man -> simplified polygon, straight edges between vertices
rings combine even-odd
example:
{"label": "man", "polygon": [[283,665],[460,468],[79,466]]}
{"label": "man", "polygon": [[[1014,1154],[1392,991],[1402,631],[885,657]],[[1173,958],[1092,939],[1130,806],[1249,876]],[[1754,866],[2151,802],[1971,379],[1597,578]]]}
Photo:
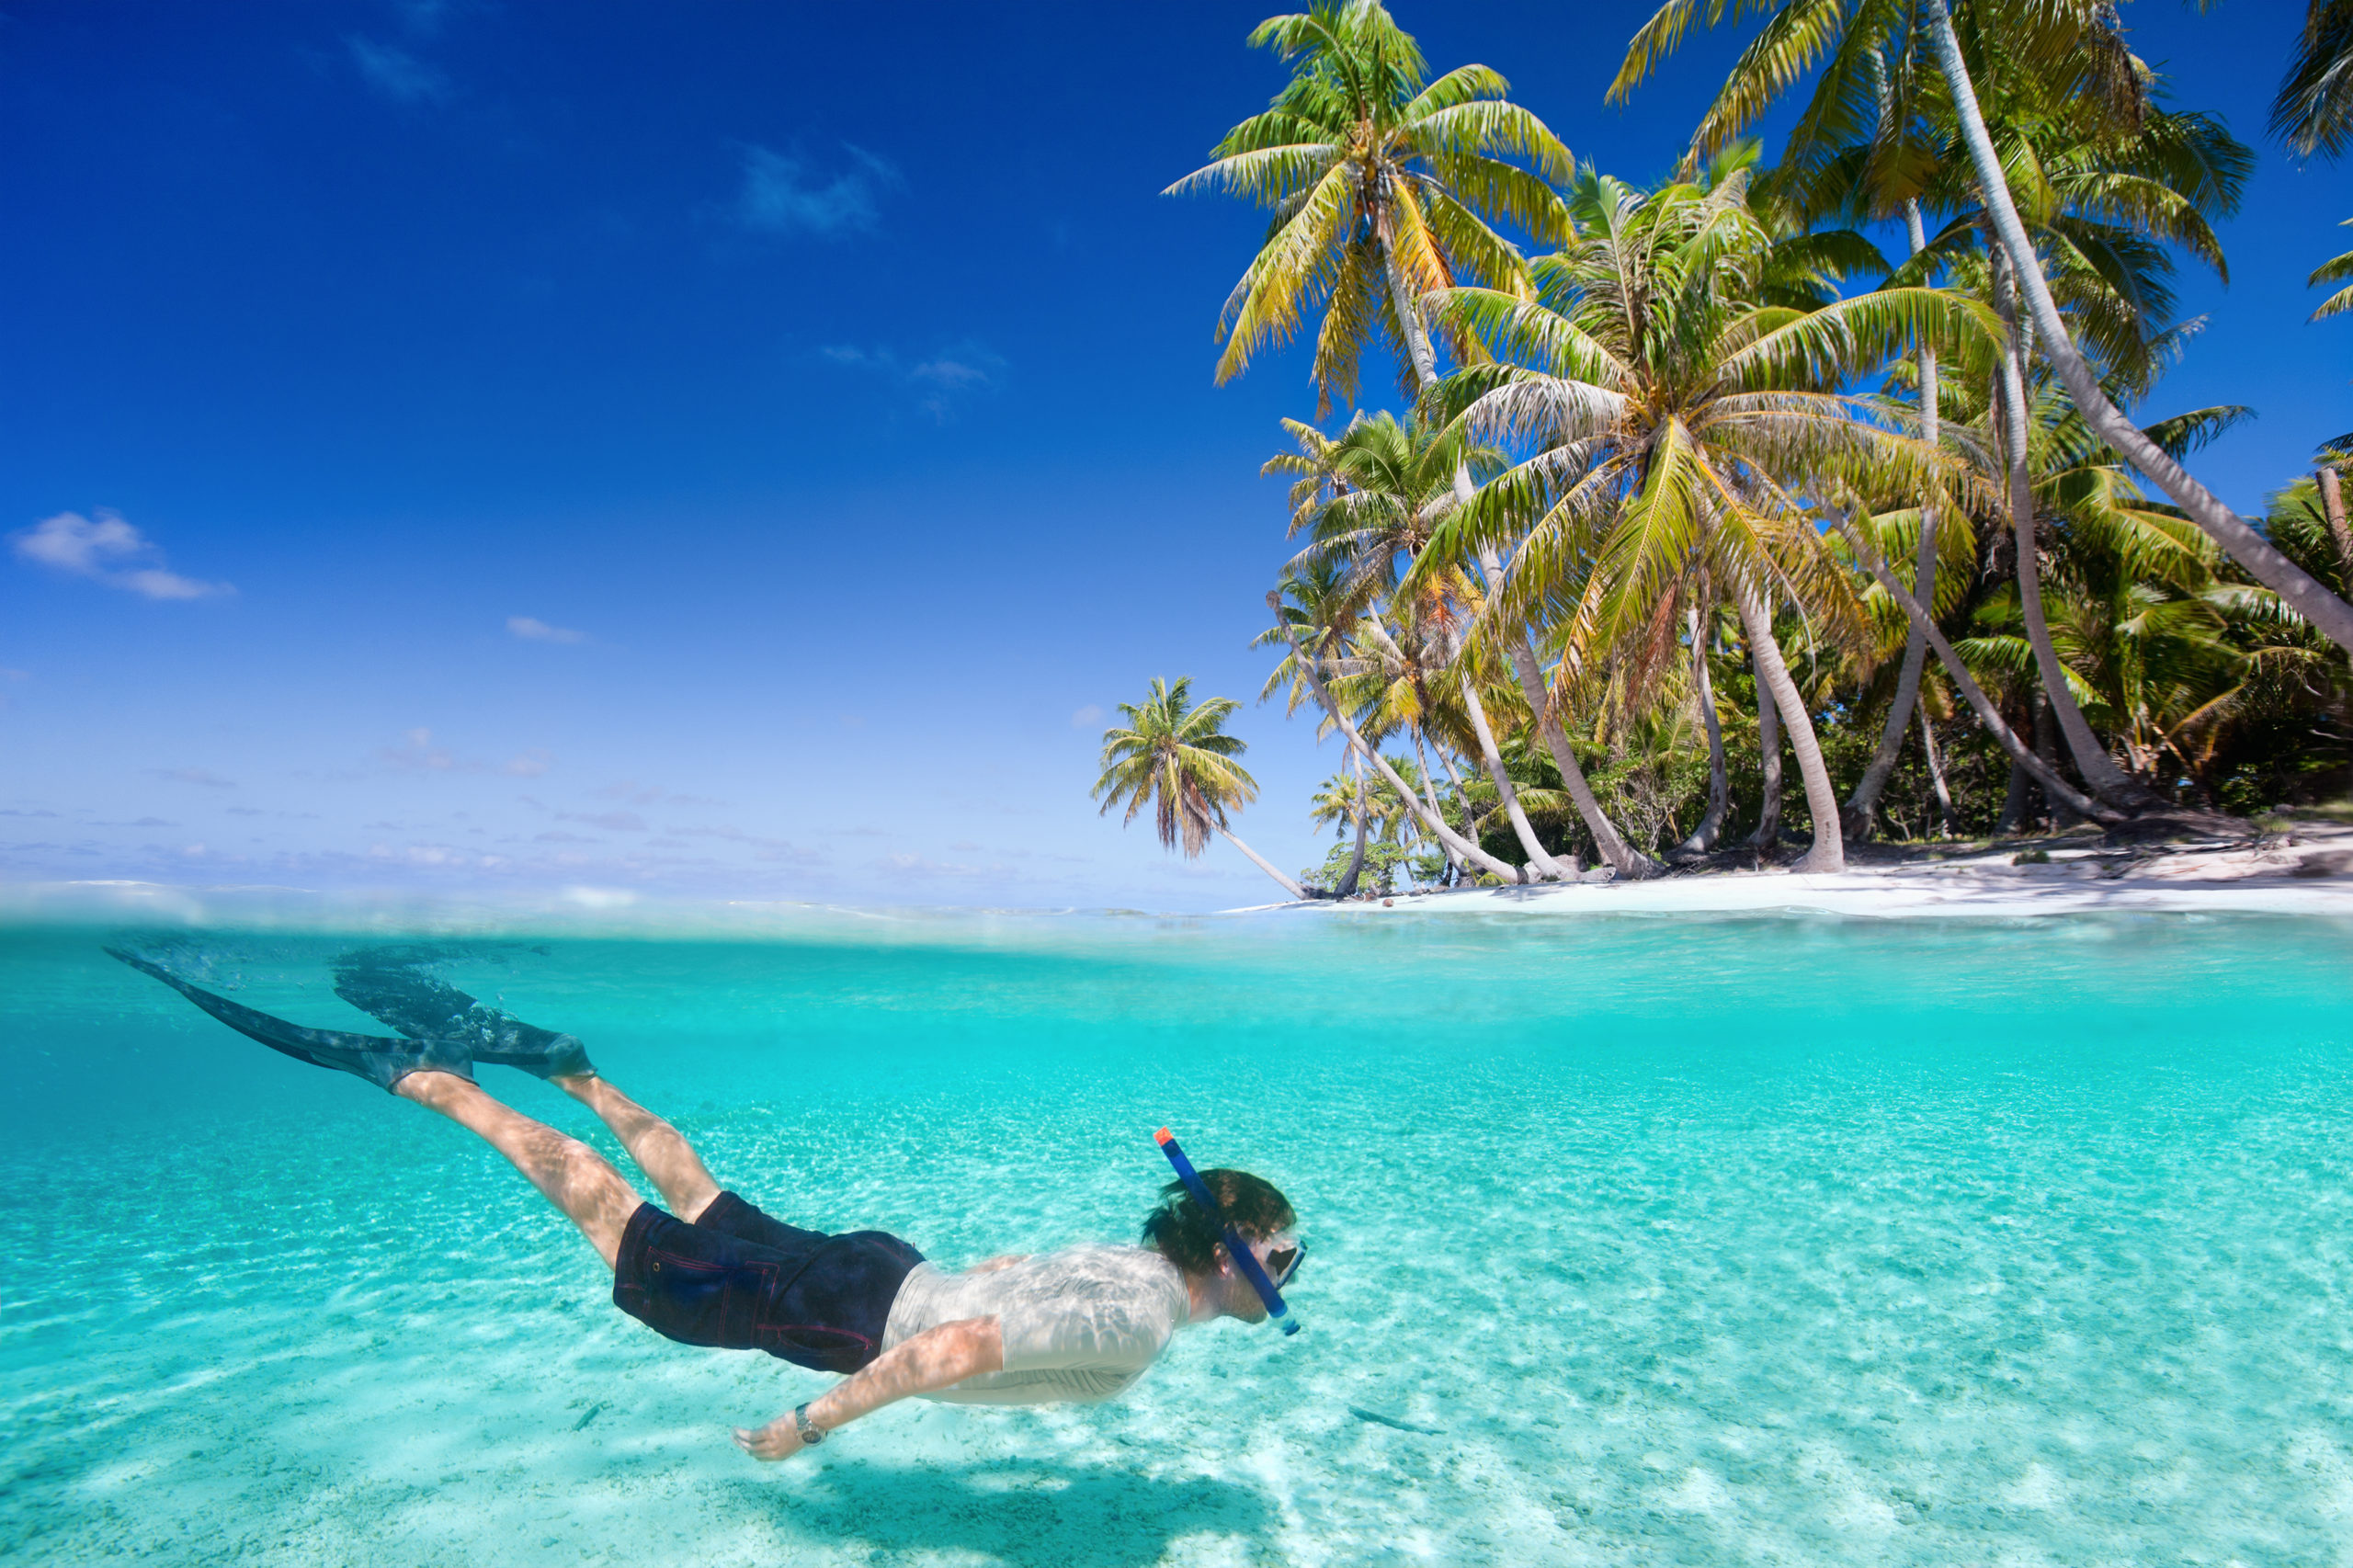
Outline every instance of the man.
{"label": "man", "polygon": [[[848,1374],[827,1392],[760,1428],[735,1430],[736,1444],[761,1460],[781,1460],[855,1418],[910,1395],[964,1403],[1028,1403],[1108,1399],[1133,1384],[1179,1328],[1225,1316],[1263,1322],[1268,1309],[1222,1239],[1231,1225],[1278,1291],[1304,1257],[1290,1204],[1267,1181],[1236,1170],[1200,1173],[1220,1212],[1209,1211],[1176,1181],[1144,1223],[1142,1247],[1079,1246],[1042,1256],[996,1257],[960,1275],[942,1272],[900,1238],[871,1230],[833,1234],[784,1225],[718,1185],[681,1133],[600,1077],[576,1038],[537,1028],[477,1002],[424,971],[429,949],[378,949],[348,955],[336,968],[336,993],[399,1031],[399,1040],[307,1028],[256,1011],[199,988],[151,960],[111,949],[111,955],[173,987],[220,1021],[286,1055],[360,1076],[475,1131],[570,1218],[614,1272],[614,1303],[660,1334],[687,1345],[762,1350],[803,1367]],[[620,1140],[667,1207],[644,1203],[615,1167],[587,1146],[505,1106],[474,1084],[476,1062],[512,1066],[542,1078],[593,1110]]]}

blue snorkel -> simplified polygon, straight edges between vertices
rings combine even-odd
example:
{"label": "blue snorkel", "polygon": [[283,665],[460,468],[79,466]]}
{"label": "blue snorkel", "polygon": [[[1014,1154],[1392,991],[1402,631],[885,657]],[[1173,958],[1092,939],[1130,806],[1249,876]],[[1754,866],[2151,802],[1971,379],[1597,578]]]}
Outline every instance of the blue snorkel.
{"label": "blue snorkel", "polygon": [[1271,1318],[1277,1320],[1284,1335],[1296,1335],[1301,1325],[1289,1315],[1288,1308],[1274,1282],[1268,1278],[1255,1253],[1224,1215],[1222,1207],[1167,1129],[1163,1126],[1154,1136],[1189,1195],[1221,1230],[1229,1256],[1263,1301]]}

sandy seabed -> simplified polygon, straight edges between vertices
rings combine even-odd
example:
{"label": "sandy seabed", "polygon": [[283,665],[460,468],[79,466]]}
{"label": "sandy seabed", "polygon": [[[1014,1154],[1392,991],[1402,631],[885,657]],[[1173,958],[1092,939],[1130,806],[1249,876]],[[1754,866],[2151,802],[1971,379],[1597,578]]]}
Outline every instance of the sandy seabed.
{"label": "sandy seabed", "polygon": [[[82,928],[0,937],[0,1559],[33,1563],[908,1565],[1355,1564],[2293,1565],[2353,1562],[2353,923],[2278,915],[2122,913],[2029,921],[1760,918],[1105,921],[1001,945],[527,940],[467,949],[453,975],[531,1017],[581,1032],[614,1080],[677,1122],[721,1176],[787,1220],[894,1230],[950,1267],[1009,1250],[1129,1236],[1165,1173],[1149,1130],[1172,1122],[1199,1160],[1262,1169],[1297,1202],[1313,1254],[1291,1295],[1306,1330],[1293,1340],[1230,1322],[1187,1332],[1125,1400],[1035,1411],[894,1406],[783,1466],[757,1466],[726,1440],[827,1383],[764,1356],[675,1346],[613,1311],[597,1257],[494,1153],[412,1106],[259,1050],[103,957]],[[347,1028],[322,980],[329,939],[215,932],[220,971],[256,1004]],[[485,1070],[494,1093],[611,1150],[570,1101],[517,1074]]]}

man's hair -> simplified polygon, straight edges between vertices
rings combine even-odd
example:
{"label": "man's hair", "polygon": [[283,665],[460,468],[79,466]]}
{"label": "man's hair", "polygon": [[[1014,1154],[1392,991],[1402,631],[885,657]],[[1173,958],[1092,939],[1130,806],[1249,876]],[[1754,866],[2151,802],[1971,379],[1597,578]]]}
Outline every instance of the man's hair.
{"label": "man's hair", "polygon": [[[1144,1221],[1142,1238],[1187,1274],[1213,1274],[1218,1267],[1214,1250],[1222,1239],[1222,1228],[1188,1192],[1182,1180],[1165,1186],[1161,1203]],[[1280,1232],[1295,1222],[1294,1210],[1279,1190],[1265,1180],[1245,1171],[1219,1168],[1199,1173],[1230,1221],[1246,1239],[1260,1240]]]}

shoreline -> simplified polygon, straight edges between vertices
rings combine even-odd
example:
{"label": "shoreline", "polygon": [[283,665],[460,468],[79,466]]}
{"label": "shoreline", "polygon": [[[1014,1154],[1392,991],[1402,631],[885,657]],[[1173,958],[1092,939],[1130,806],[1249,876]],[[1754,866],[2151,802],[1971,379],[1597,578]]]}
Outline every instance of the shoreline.
{"label": "shoreline", "polygon": [[[1717,914],[1817,914],[1879,918],[1940,916],[2008,917],[2098,913],[2253,913],[2353,917],[2353,826],[2299,823],[2291,830],[2254,840],[2210,840],[2119,846],[2080,834],[2003,842],[1997,846],[1906,846],[1903,858],[1856,865],[1836,874],[1720,868],[1677,870],[1644,881],[1620,881],[1603,872],[1582,881],[1398,892],[1383,898],[1279,903],[1228,913],[1320,912],[1337,916],[1529,914],[1562,915]],[[2047,861],[2020,860],[2039,852]]]}

